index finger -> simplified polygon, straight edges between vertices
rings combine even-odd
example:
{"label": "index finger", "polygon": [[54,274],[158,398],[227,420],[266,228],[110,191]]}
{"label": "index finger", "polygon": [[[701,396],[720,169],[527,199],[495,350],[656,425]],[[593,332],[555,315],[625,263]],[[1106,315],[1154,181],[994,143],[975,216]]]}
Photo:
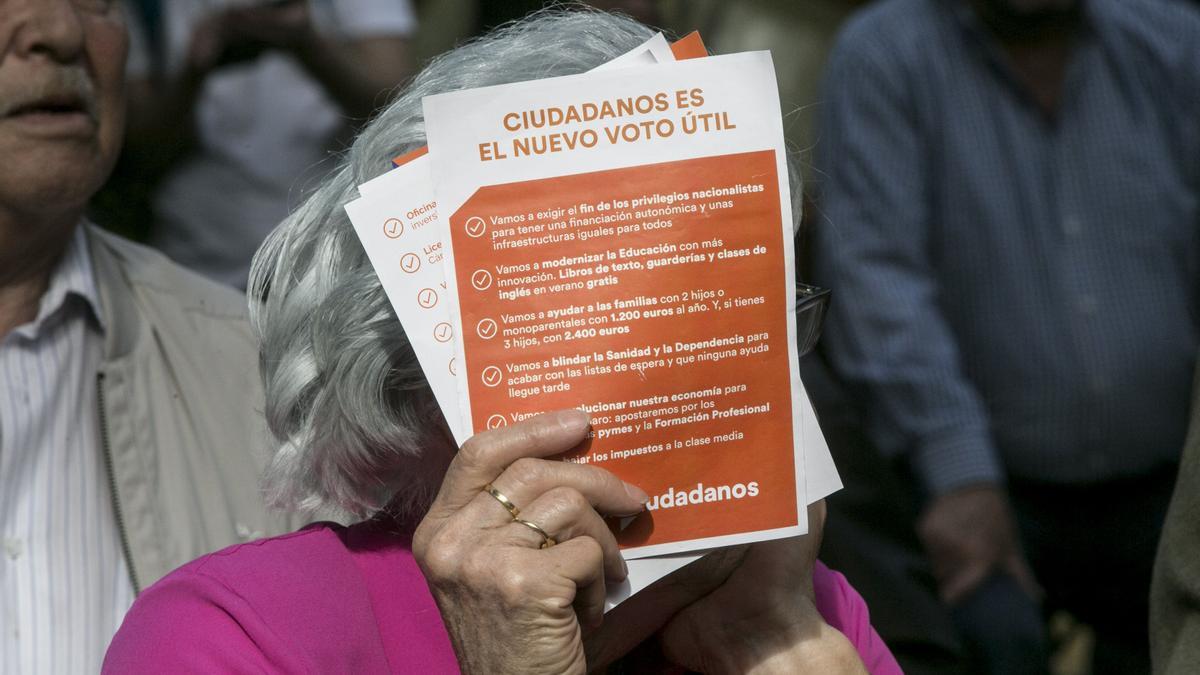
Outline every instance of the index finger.
{"label": "index finger", "polygon": [[539,415],[514,425],[480,433],[467,440],[450,464],[431,510],[457,511],[471,501],[483,487],[500,475],[510,464],[523,457],[543,458],[563,453],[573,448],[585,439],[590,425],[589,416],[581,410],[568,409]]}

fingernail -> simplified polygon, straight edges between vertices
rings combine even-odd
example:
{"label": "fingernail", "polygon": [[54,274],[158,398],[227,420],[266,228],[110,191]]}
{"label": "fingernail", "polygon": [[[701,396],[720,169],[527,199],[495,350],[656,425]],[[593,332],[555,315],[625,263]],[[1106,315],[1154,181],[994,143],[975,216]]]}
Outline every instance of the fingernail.
{"label": "fingernail", "polygon": [[574,409],[563,410],[558,413],[558,423],[565,431],[582,432],[590,423],[590,417],[586,412]]}
{"label": "fingernail", "polygon": [[624,483],[624,488],[628,495],[633,499],[644,505],[649,502],[649,495],[641,489],[635,485],[625,482]]}
{"label": "fingernail", "polygon": [[627,563],[622,556],[621,560],[623,577],[627,579],[629,572]]}

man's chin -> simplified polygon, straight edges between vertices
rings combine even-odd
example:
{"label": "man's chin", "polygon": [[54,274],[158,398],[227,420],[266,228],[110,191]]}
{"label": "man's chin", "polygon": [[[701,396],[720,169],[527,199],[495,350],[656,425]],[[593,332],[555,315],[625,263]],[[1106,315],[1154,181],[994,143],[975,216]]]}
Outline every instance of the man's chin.
{"label": "man's chin", "polygon": [[81,215],[91,197],[102,185],[111,166],[95,148],[94,143],[57,141],[32,144],[22,142],[20,150],[8,152],[9,144],[0,144],[0,155],[7,159],[0,165],[0,205],[26,213],[26,219],[59,218],[66,214]]}

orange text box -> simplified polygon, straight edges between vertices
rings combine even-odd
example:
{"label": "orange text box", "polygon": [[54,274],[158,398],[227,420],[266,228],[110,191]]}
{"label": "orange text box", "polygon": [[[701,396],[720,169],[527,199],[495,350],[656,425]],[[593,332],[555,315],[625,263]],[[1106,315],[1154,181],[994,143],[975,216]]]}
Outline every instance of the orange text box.
{"label": "orange text box", "polygon": [[571,406],[592,410],[595,436],[584,450],[566,459],[599,465],[648,491],[655,509],[619,534],[622,546],[646,546],[797,525],[790,366],[788,360],[785,241],[774,151],[761,151],[620,169],[481,188],[450,220],[462,322],[469,398],[475,432],[495,425],[498,414],[511,423],[527,415]]}

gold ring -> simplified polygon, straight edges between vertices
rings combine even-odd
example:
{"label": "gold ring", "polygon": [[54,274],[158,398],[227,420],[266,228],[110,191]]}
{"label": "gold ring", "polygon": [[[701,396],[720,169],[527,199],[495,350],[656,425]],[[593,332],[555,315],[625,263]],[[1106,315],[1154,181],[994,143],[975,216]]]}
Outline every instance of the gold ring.
{"label": "gold ring", "polygon": [[519,508],[503,494],[496,489],[493,485],[489,483],[482,489],[499,502],[511,515],[515,520],[520,512]]}
{"label": "gold ring", "polygon": [[514,521],[529,528],[541,536],[543,540],[539,547],[541,549],[549,548],[553,546],[558,542],[539,526],[527,520],[514,517]]}

